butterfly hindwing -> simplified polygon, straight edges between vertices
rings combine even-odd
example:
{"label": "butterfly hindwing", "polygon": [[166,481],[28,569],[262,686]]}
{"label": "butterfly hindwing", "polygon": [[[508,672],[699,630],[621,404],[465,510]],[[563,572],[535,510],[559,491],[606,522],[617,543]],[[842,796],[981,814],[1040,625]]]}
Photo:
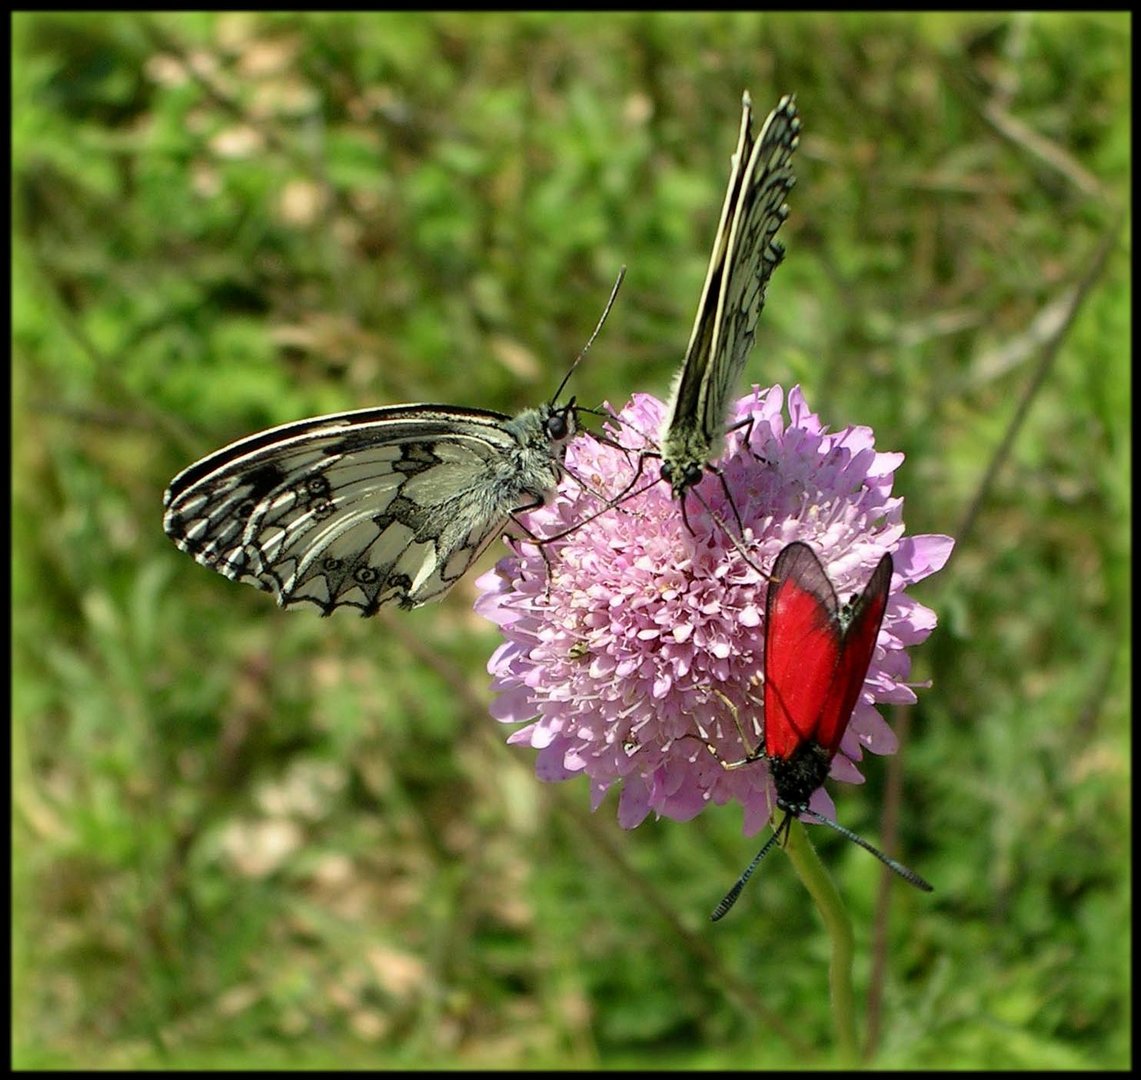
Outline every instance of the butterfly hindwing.
{"label": "butterfly hindwing", "polygon": [[536,506],[560,480],[564,446],[574,429],[572,406],[544,406],[512,418],[486,410],[424,405],[368,409],[287,424],[243,439],[189,467],[172,481],[166,494],[164,528],[177,545],[205,566],[273,593],[281,606],[310,601],[325,614],[348,605],[369,616],[389,600],[411,608],[441,595],[460,577],[516,511]]}
{"label": "butterfly hindwing", "polygon": [[863,592],[838,613],[841,648],[833,685],[819,722],[816,740],[833,755],[837,750],[864,685],[886,608],[893,571],[892,556],[884,553]]}

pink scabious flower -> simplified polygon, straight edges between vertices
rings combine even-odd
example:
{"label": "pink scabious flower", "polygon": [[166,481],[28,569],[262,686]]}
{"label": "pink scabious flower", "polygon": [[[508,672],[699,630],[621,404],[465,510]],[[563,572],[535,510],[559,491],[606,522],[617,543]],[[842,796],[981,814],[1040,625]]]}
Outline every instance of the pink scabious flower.
{"label": "pink scabious flower", "polygon": [[[760,744],[766,571],[785,544],[801,539],[814,547],[843,601],[863,588],[884,551],[893,553],[895,575],[876,654],[830,775],[836,780],[863,782],[856,765],[864,752],[894,753],[898,741],[872,703],[914,703],[906,647],[924,641],[936,624],[935,614],[906,595],[903,589],[944,566],[954,541],[939,535],[904,537],[901,498],[891,496],[893,474],[904,455],[875,451],[872,429],[855,426],[830,433],[808,408],[798,386],[789,391],[786,421],[782,388],[772,386],[737,401],[719,467],[726,483],[710,472],[687,497],[685,521],[667,483],[657,482],[659,459],[643,456],[634,496],[599,514],[601,499],[628,494],[642,451],[653,451],[667,407],[651,395],[636,394],[607,432],[618,446],[580,435],[567,450],[568,475],[551,504],[527,516],[527,527],[538,536],[565,535],[541,546],[525,540],[478,581],[477,611],[500,627],[505,639],[489,661],[497,720],[528,723],[507,740],[537,749],[536,776],[545,781],[565,780],[584,771],[590,779],[594,809],[609,788],[620,782],[619,824],[634,828],[650,813],[687,821],[708,805],[738,800],[744,808],[744,832],[752,835],[768,821],[775,803],[770,775],[763,760],[729,771],[720,763],[738,761]],[[834,818],[832,802],[821,787],[811,801],[814,811]]]}

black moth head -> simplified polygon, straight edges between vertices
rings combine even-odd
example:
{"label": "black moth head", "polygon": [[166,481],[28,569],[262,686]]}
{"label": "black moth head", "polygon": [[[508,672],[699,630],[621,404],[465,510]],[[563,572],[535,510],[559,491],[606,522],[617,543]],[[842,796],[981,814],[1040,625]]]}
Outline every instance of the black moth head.
{"label": "black moth head", "polygon": [[828,775],[833,754],[810,738],[800,745],[787,758],[773,757],[768,759],[779,808],[797,815],[806,808],[812,795],[824,782]]}

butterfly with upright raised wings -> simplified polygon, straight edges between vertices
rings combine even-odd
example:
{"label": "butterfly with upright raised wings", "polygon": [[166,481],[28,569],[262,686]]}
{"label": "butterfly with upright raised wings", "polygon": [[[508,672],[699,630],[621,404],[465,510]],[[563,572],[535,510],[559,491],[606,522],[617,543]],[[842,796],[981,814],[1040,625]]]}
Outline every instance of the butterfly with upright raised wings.
{"label": "butterfly with upright raised wings", "polygon": [[753,139],[751,98],[744,92],[740,132],[723,209],[689,345],[675,383],[661,438],[661,474],[671,485],[675,498],[683,498],[687,490],[699,482],[708,467],[720,456],[732,394],[752,346],[769,279],[784,257],[784,249],[775,236],[789,212],[785,199],[794,182],[790,159],[799,142],[800,122],[793,95],[784,96],[766,120],[757,139]]}

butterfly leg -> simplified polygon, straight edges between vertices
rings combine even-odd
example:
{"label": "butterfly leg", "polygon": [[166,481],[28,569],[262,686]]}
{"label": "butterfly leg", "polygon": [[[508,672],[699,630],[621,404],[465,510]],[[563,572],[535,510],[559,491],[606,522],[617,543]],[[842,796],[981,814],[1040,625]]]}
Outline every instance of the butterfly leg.
{"label": "butterfly leg", "polygon": [[745,530],[740,515],[722,469],[714,466],[709,466],[709,469],[718,477],[727,500],[733,512],[738,531],[738,536],[743,538]]}
{"label": "butterfly leg", "polygon": [[[720,482],[727,501],[731,508],[737,527],[737,535],[744,537],[744,526],[722,469],[712,465],[707,465],[705,470],[716,475]],[[690,488],[681,495],[681,513],[688,532],[692,535],[697,534],[689,520],[686,505],[686,497],[692,493],[711,516],[716,523],[724,527],[724,521],[701,497],[695,488]]]}
{"label": "butterfly leg", "polygon": [[744,429],[739,443],[755,460],[767,465],[771,464],[770,460],[754,450],[751,444],[753,432],[756,425],[755,417],[750,415],[728,428],[727,433]]}
{"label": "butterfly leg", "polygon": [[[545,500],[540,496],[536,496],[532,502],[516,508],[511,512],[511,517],[514,524],[538,550],[544,561],[546,568],[546,587],[548,597],[553,569],[552,564],[544,546],[559,536],[549,537],[541,537],[535,533],[520,519],[519,515],[538,509],[545,505]],[[512,546],[517,538],[505,535],[504,539]]]}
{"label": "butterfly leg", "polygon": [[773,459],[757,452],[751,444],[753,421],[750,417],[748,431],[742,437],[742,444],[744,448],[754,460],[765,466],[770,467],[773,465]]}
{"label": "butterfly leg", "polygon": [[[770,577],[751,556],[746,549],[743,542],[720,514],[711,508],[697,492],[692,492],[713,520],[721,529],[742,558],[756,573],[767,581]],[[688,528],[689,523],[685,515],[684,500],[683,496],[682,510],[683,518]],[[740,534],[743,539],[743,529],[742,529]],[[694,530],[690,529],[691,535]],[[740,520],[738,516],[738,525]]]}
{"label": "butterfly leg", "polygon": [[681,495],[681,513],[684,525],[691,536],[695,536],[696,534],[689,520],[686,507],[686,498],[689,493],[688,490]]}
{"label": "butterfly leg", "polygon": [[633,476],[617,495],[608,498],[592,491],[579,478],[568,472],[581,486],[591,494],[601,498],[606,503],[600,509],[565,529],[542,538],[535,538],[537,543],[549,543],[563,538],[618,506],[622,503],[641,494],[658,482],[656,479],[648,482],[640,487],[634,488],[641,476],[645,455],[639,454],[638,463]]}
{"label": "butterfly leg", "polygon": [[755,420],[752,414],[751,414],[726,428],[726,434],[737,431],[744,430],[741,442],[747,447],[751,439],[753,429],[755,424]]}
{"label": "butterfly leg", "polygon": [[626,495],[630,488],[628,484],[622,491],[619,497],[612,498],[605,493],[594,489],[583,478],[578,475],[564,463],[563,468],[564,473],[584,491],[603,505],[602,510],[572,527],[572,529],[576,529],[582,525],[610,509],[620,509],[619,503],[625,499],[621,496],[630,497]]}
{"label": "butterfly leg", "polygon": [[[644,445],[636,450],[638,457],[638,464],[635,474],[625,489],[615,497],[615,501],[621,501],[627,492],[633,487],[643,470],[645,459],[656,459],[660,461],[662,456],[660,450],[653,448],[655,441],[653,436],[645,432],[613,412],[607,411],[605,414],[612,423],[620,427],[628,429],[641,439]],[[628,455],[635,448],[627,447],[605,435],[595,436],[602,444],[614,447],[621,450]]]}
{"label": "butterfly leg", "polygon": [[[542,498],[536,497],[535,501],[512,511],[512,518],[515,524],[537,548],[546,565],[545,599],[549,599],[549,593],[553,572],[553,565],[545,547],[553,542],[564,538],[580,528],[615,508],[616,500],[610,500],[599,510],[564,530],[545,536],[539,536],[516,516],[539,508],[545,504]],[[565,470],[570,477],[592,496],[605,500],[605,496],[592,490],[584,481],[569,470]],[[627,485],[623,492],[628,492],[631,485]]]}

